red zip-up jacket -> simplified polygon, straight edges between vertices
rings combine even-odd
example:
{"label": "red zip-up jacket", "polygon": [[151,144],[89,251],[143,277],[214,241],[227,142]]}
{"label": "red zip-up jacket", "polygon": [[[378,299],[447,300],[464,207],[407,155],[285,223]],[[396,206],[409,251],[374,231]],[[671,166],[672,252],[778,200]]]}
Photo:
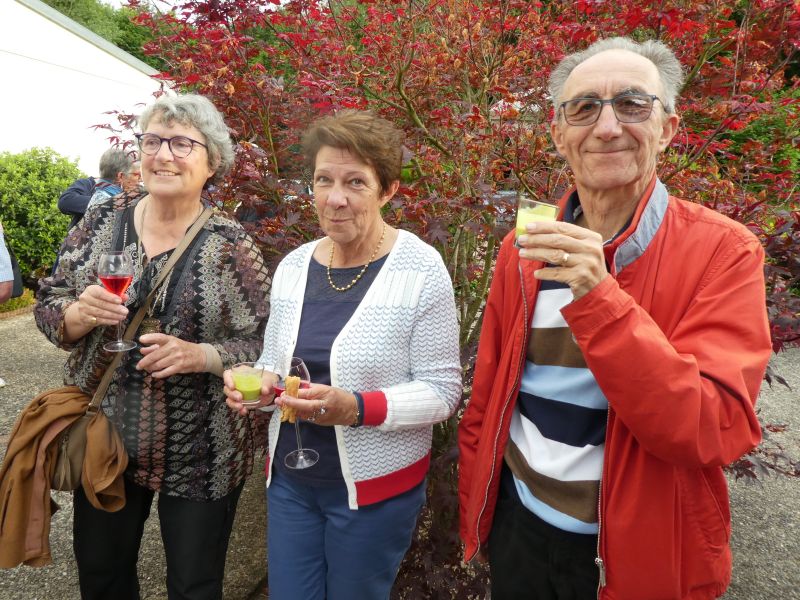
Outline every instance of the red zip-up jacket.
{"label": "red zip-up jacket", "polygon": [[[721,596],[729,584],[731,567],[729,499],[722,468],[756,446],[762,433],[753,408],[771,351],[765,304],[762,249],[757,239],[743,226],[704,207],[670,197],[662,184],[654,177],[626,231],[604,249],[611,273],[589,293],[563,308],[562,313],[609,404],[604,461],[599,502],[600,527],[597,562],[602,574],[598,597],[605,600],[706,599]],[[502,462],[525,359],[531,318],[539,285],[533,274],[543,263],[519,259],[512,231],[500,248],[482,325],[472,395],[459,428],[460,533],[465,546],[465,560],[473,559],[490,536]]]}

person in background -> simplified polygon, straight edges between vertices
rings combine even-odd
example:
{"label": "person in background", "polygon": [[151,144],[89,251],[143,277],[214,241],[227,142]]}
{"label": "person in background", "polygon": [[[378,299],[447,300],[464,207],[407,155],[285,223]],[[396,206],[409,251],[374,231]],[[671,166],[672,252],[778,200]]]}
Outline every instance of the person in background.
{"label": "person in background", "polygon": [[124,191],[132,193],[136,192],[141,180],[141,165],[134,153],[117,148],[110,148],[104,152],[100,159],[99,168],[100,176],[96,178],[92,177],[78,179],[65,190],[58,199],[58,208],[62,213],[73,216],[68,228],[73,228],[83,216],[89,206],[98,204]]}
{"label": "person in background", "polygon": [[[324,237],[300,247],[285,257],[277,268],[271,294],[271,312],[259,361],[267,370],[263,377],[262,403],[273,409],[275,368],[292,356],[303,358],[310,372],[310,388],[300,390],[297,398],[281,395],[269,427],[268,498],[268,559],[270,599],[277,600],[317,599],[342,600],[387,600],[425,499],[425,482],[431,455],[432,426],[453,414],[460,400],[462,387],[457,316],[451,280],[439,253],[412,233],[386,225],[380,210],[398,191],[402,158],[402,133],[387,121],[365,111],[344,110],[314,122],[303,137],[303,151],[313,179],[314,202]],[[284,460],[298,445],[293,424],[281,420],[281,413],[290,408],[298,413],[303,446],[318,451],[319,461],[308,469],[291,470]],[[229,406],[246,415],[229,371],[224,374]]]}
{"label": "person in background", "polygon": [[[10,256],[5,241],[2,224],[0,221],[0,305],[10,298],[12,293],[14,278]],[[0,378],[0,386],[5,385]]]}
{"label": "person in background", "polygon": [[[118,172],[115,183],[111,185],[106,185],[105,179],[101,179],[96,183],[94,192],[87,206],[87,209],[107,201],[121,192],[135,193],[140,191],[141,181],[141,163],[137,158],[130,162],[127,173]],[[135,158],[132,154],[128,158]]]}
{"label": "person in background", "polygon": [[[11,296],[13,290],[14,278],[10,255],[5,243],[2,221],[0,224],[0,304],[6,302]],[[5,387],[6,381],[0,376],[0,387]]]}
{"label": "person in background", "polygon": [[[76,385],[91,397],[112,357],[102,346],[116,337],[116,324],[127,324],[149,293],[155,293],[148,315],[148,332],[138,336],[139,347],[124,355],[100,407],[119,432],[130,460],[124,477],[126,502],[122,511],[110,513],[93,508],[81,487],[74,494],[73,542],[82,599],[138,599],[137,563],[141,538],[154,496],[158,492],[158,513],[167,566],[166,584],[169,600],[220,600],[226,552],[241,489],[254,464],[254,446],[264,437],[256,419],[241,419],[227,408],[223,391],[222,371],[239,362],[257,359],[268,312],[269,276],[259,249],[237,221],[215,210],[158,288],[153,288],[159,274],[187,232],[208,206],[202,191],[211,182],[225,177],[234,162],[233,144],[221,114],[206,97],[188,94],[158,98],[138,119],[143,132],[137,135],[147,191],[123,192],[113,201],[92,206],[66,237],[54,276],[41,280],[35,311],[37,326],[57,346],[71,351],[65,367],[65,385]],[[134,261],[134,276],[125,301],[96,283],[98,260],[105,251],[127,251]]]}
{"label": "person in background", "polygon": [[499,252],[479,340],[473,392],[459,428],[460,529],[467,560],[488,558],[493,600],[524,598],[553,599],[700,600],[722,596],[731,578],[729,498],[722,468],[753,448],[761,438],[754,405],[771,351],[763,275],[764,253],[756,237],[745,227],[705,207],[672,197],[656,173],[657,160],[678,130],[676,99],[683,82],[682,68],[674,53],[661,42],[611,38],[564,58],[551,74],[549,90],[554,106],[551,137],[574,174],[575,188],[563,195],[559,221],[531,223],[515,243],[513,231],[505,238]]}

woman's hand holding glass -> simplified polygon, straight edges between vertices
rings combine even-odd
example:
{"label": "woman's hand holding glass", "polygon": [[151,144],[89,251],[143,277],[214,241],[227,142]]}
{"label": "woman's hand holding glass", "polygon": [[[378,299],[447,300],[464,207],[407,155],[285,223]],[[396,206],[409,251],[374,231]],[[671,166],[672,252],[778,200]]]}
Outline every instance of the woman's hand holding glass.
{"label": "woman's hand holding glass", "polygon": [[[97,274],[104,288],[121,299],[127,297],[126,291],[132,282],[134,274],[134,264],[130,254],[126,251],[110,251],[101,253],[97,269]],[[117,337],[115,341],[104,344],[103,348],[110,352],[125,352],[137,348],[137,343],[131,340],[123,340],[123,330],[121,321],[117,326]]]}
{"label": "woman's hand holding glass", "polygon": [[122,303],[127,299],[127,293],[120,297],[110,292],[100,284],[94,284],[87,287],[80,295],[76,304],[77,315],[80,323],[91,329],[98,326],[109,326],[116,325],[124,320],[127,316],[129,311]]}
{"label": "woman's hand holding glass", "polygon": [[264,370],[262,374],[262,384],[260,396],[258,402],[249,402],[245,403],[242,393],[236,389],[232,368],[224,371],[223,375],[224,387],[224,393],[226,397],[226,404],[233,410],[243,416],[247,415],[249,410],[269,405],[273,403],[276,391],[273,386],[279,380],[279,376],[272,372]]}
{"label": "woman's hand holding glass", "polygon": [[342,389],[321,384],[312,383],[307,387],[301,387],[296,398],[281,393],[274,402],[280,407],[287,406],[294,409],[301,419],[320,425],[330,426],[335,425],[351,425],[355,422],[358,411],[356,397],[352,393]]}

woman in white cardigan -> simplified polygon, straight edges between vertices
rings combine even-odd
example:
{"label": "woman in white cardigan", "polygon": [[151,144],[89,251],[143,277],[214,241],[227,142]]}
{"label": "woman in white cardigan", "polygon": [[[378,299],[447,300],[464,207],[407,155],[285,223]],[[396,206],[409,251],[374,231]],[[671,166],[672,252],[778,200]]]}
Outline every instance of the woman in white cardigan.
{"label": "woman in white cardigan", "polygon": [[[261,410],[275,410],[270,424],[269,457],[267,465],[269,584],[272,600],[319,599],[387,599],[425,498],[425,479],[429,465],[433,424],[445,420],[456,410],[461,394],[458,326],[451,279],[437,251],[412,234],[386,225],[380,211],[398,190],[402,157],[402,134],[394,126],[368,112],[348,110],[315,121],[303,136],[303,149],[312,174],[315,203],[324,237],[292,251],[278,266],[271,289],[271,312],[259,363],[265,367],[260,403]],[[309,368],[312,385],[292,398],[284,393],[275,399],[273,369],[290,355],[302,357]],[[304,470],[286,468],[284,458],[298,446],[292,424],[281,422],[280,412],[288,407],[300,415],[303,446],[319,452],[318,463]],[[228,371],[225,376],[229,407],[245,415],[247,411]]]}

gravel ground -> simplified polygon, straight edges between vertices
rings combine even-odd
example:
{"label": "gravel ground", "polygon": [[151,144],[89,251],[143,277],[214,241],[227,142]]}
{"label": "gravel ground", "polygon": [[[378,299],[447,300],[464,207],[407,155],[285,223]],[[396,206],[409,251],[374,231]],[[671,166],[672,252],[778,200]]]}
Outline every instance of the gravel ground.
{"label": "gravel ground", "polygon": [[[733,528],[732,544],[734,556],[733,580],[724,600],[800,600],[800,479],[769,477],[758,484],[730,481]],[[66,354],[52,346],[37,330],[30,313],[0,320],[0,376],[6,380],[7,386],[0,388],[0,455],[4,454],[6,441],[18,412],[38,392],[61,384],[61,373]],[[263,591],[265,570],[265,510],[262,474],[249,478],[241,499],[228,554],[224,597],[229,600],[260,600],[266,597]],[[62,509],[53,517],[51,533],[52,565],[40,569],[22,568],[0,571],[0,600],[68,600],[78,598],[77,577],[71,551],[71,494],[56,492],[55,496]],[[759,405],[764,421],[788,426],[785,432],[772,434],[773,440],[781,444],[794,457],[800,456],[800,414],[797,410],[800,385],[800,348],[773,357],[773,368],[790,382],[791,390],[779,385],[763,387]],[[140,573],[143,600],[166,598],[164,558],[159,536],[157,518],[150,518],[147,524],[140,555]]]}
{"label": "gravel ground", "polygon": [[[769,477],[756,484],[748,484],[741,481],[730,481],[732,519],[733,575],[725,600],[800,600],[800,478]],[[772,388],[764,384],[757,404],[763,422],[787,425],[784,433],[771,433],[769,443],[779,443],[788,455],[797,459],[800,455],[800,349],[796,348],[772,357],[772,368],[787,380],[792,389],[774,383]]]}
{"label": "gravel ground", "polygon": [[[67,353],[56,348],[37,330],[31,313],[0,321],[0,375],[7,383],[0,390],[0,457],[5,454],[7,439],[18,413],[36,394],[46,389],[62,385],[62,372]],[[224,596],[226,600],[259,600],[266,597],[257,591],[262,589],[266,573],[266,515],[263,470],[249,478],[241,495],[227,556]],[[54,492],[53,496],[61,508],[52,518],[50,539],[53,564],[39,569],[24,567],[0,571],[0,600],[73,600],[79,598],[76,570],[71,547],[72,497],[68,492]],[[154,510],[147,522],[140,552],[139,572],[142,600],[166,599],[167,595],[165,581],[166,569],[157,516]]]}

